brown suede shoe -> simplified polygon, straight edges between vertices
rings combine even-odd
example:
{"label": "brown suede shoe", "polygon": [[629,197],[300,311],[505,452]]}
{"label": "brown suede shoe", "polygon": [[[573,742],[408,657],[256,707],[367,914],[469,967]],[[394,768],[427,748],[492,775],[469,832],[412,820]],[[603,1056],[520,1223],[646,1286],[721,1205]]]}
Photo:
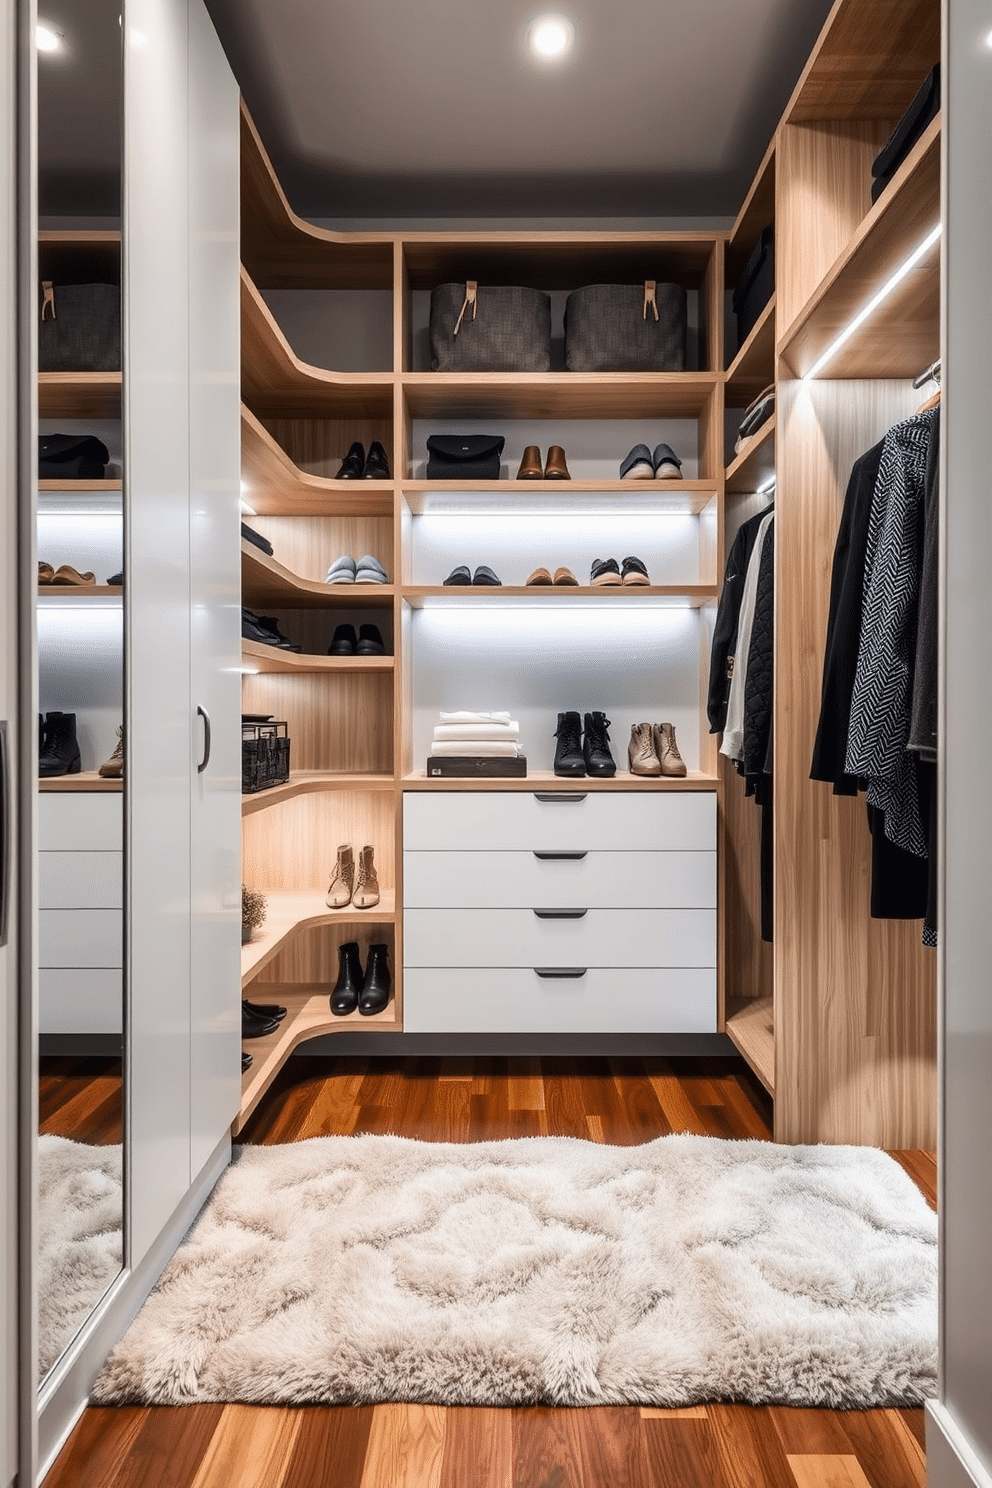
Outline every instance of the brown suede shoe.
{"label": "brown suede shoe", "polygon": [[688,772],[679,752],[675,736],[674,726],[669,723],[654,724],[653,733],[654,748],[659,761],[662,775],[670,777],[685,777]]}
{"label": "brown suede shoe", "polygon": [[544,567],[538,567],[529,575],[526,581],[526,586],[550,586],[552,583],[552,577],[548,569]]}
{"label": "brown suede shoe", "polygon": [[70,565],[64,564],[59,566],[50,582],[55,585],[79,587],[95,584],[95,574],[91,571],[80,572]]}
{"label": "brown suede shoe", "polygon": [[336,864],[325,902],[329,908],[343,908],[351,902],[354,883],[354,859],[352,847],[346,843],[338,847]]}
{"label": "brown suede shoe", "polygon": [[564,449],[561,446],[549,446],[547,460],[544,470],[544,479],[571,480],[570,474],[567,467]]}
{"label": "brown suede shoe", "polygon": [[516,479],[520,480],[527,479],[543,479],[543,472],[540,449],[536,446],[527,446],[524,451],[517,474]]}
{"label": "brown suede shoe", "polygon": [[570,569],[561,565],[555,570],[552,583],[556,586],[578,586],[578,581]]}
{"label": "brown suede shoe", "polygon": [[628,759],[630,772],[635,775],[658,777],[661,773],[661,765],[655,751],[652,726],[645,722],[632,725],[630,740],[628,746]]}

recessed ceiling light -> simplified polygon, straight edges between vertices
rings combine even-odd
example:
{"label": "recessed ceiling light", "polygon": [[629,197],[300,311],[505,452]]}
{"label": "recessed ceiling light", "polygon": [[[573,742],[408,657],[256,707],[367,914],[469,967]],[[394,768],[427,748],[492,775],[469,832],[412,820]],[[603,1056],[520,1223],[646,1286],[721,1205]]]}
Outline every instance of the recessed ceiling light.
{"label": "recessed ceiling light", "polygon": [[62,47],[63,34],[49,23],[37,22],[35,36],[37,50],[41,52],[53,52],[58,50]]}
{"label": "recessed ceiling light", "polygon": [[536,56],[547,60],[559,58],[571,48],[575,38],[575,26],[571,20],[561,14],[551,14],[537,17],[529,26],[527,35],[529,48]]}

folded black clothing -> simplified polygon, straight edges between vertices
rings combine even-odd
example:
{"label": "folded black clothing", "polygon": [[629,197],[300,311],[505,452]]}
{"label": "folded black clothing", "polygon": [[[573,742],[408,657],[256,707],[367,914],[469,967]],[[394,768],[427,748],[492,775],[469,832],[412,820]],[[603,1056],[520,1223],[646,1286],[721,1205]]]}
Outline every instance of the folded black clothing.
{"label": "folded black clothing", "polygon": [[110,458],[109,451],[104,443],[94,436],[56,433],[38,436],[38,479],[103,479]]}
{"label": "folded black clothing", "polygon": [[[898,168],[940,109],[940,65],[936,64],[924,80],[906,111],[872,164],[872,176],[884,186]],[[878,198],[873,186],[873,200]]]}
{"label": "folded black clothing", "polygon": [[241,535],[243,539],[248,541],[270,556],[272,556],[274,551],[270,542],[259,533],[243,522],[241,524]]}

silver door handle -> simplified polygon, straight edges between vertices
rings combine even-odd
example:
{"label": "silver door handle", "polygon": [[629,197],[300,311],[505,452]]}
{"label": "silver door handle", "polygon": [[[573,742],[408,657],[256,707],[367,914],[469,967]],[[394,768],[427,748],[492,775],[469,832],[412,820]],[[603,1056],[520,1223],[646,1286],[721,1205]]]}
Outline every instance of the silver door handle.
{"label": "silver door handle", "polygon": [[587,851],[546,851],[532,850],[535,857],[540,860],[579,860],[584,859],[587,855]]}
{"label": "silver door handle", "polygon": [[588,793],[560,792],[534,792],[535,799],[542,802],[553,803],[578,803],[585,800]]}
{"label": "silver door handle", "polygon": [[537,918],[545,920],[576,920],[585,917],[588,912],[586,908],[576,909],[536,909],[532,911]]}
{"label": "silver door handle", "polygon": [[203,719],[204,727],[204,744],[203,757],[197,768],[197,773],[203,773],[206,769],[210,759],[211,749],[211,724],[208,712],[202,705],[197,705],[197,714]]}
{"label": "silver door handle", "polygon": [[582,967],[535,967],[534,972],[543,979],[578,979],[585,976],[588,968]]}

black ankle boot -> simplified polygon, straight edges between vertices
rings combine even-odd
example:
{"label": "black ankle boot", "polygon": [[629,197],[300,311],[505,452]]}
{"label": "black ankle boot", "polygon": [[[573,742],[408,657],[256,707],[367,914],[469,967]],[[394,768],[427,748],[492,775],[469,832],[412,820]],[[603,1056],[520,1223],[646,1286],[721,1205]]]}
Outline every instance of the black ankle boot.
{"label": "black ankle boot", "polygon": [[55,711],[47,713],[45,720],[44,741],[39,754],[39,777],[50,778],[80,773],[81,767],[81,757],[76,735],[76,714]]}
{"label": "black ankle boot", "polygon": [[553,768],[555,776],[570,777],[577,777],[586,775],[586,768],[582,750],[580,717],[577,711],[558,713],[557,742]]}
{"label": "black ankle boot", "polygon": [[362,991],[365,981],[360,959],[358,942],[349,942],[338,946],[339,970],[337,981],[330,998],[330,1009],[335,1016],[344,1016],[354,1012],[359,1005],[359,995]]}
{"label": "black ankle boot", "polygon": [[605,778],[616,776],[616,764],[611,752],[608,731],[610,721],[602,711],[584,714],[585,734],[583,748],[585,766],[589,776]]}
{"label": "black ankle boot", "polygon": [[358,1001],[359,1012],[363,1015],[371,1015],[382,1011],[388,1006],[391,983],[391,978],[387,963],[388,947],[385,943],[370,944],[366,968],[364,986]]}

